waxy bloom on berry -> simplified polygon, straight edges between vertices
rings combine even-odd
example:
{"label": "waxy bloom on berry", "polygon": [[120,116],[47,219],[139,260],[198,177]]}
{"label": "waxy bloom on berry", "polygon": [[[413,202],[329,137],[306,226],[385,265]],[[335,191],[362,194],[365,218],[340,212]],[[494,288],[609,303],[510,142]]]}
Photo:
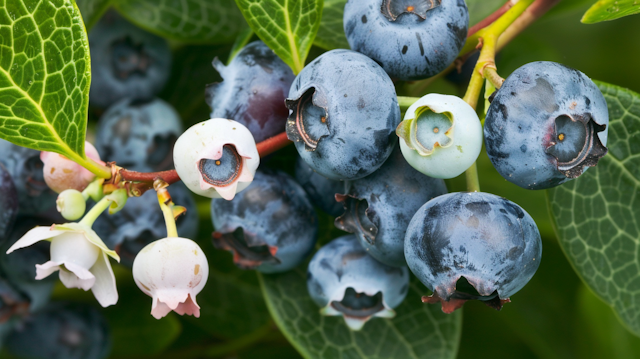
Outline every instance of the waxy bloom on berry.
{"label": "waxy bloom on berry", "polygon": [[208,278],[209,268],[207,260],[202,250],[196,243],[189,239],[177,237],[168,237],[149,244],[142,249],[136,257],[133,264],[133,276],[138,287],[153,299],[151,314],[157,319],[164,317],[172,310],[181,315],[187,314],[200,317],[200,308],[196,301],[196,296],[204,287]]}
{"label": "waxy bloom on berry", "polygon": [[[58,193],[68,189],[74,189],[80,191],[84,190],[95,177],[93,173],[73,161],[62,155],[57,153],[44,151],[40,153],[40,158],[44,164],[43,173],[46,184],[53,190]],[[105,163],[100,160],[99,154],[93,145],[89,142],[85,142],[85,152],[87,157],[103,165]]]}
{"label": "waxy bloom on berry", "polygon": [[260,160],[255,141],[249,130],[241,124],[235,121],[219,118],[215,118],[197,124],[186,130],[176,141],[174,149],[174,163],[178,174],[187,187],[194,193],[211,198],[223,198],[230,201],[239,192],[246,188],[252,181]]}
{"label": "waxy bloom on berry", "polygon": [[61,282],[68,288],[80,288],[86,291],[91,289],[98,302],[104,307],[116,304],[118,297],[114,274],[107,256],[111,257],[119,261],[119,257],[114,251],[110,250],[89,226],[79,223],[67,223],[48,227],[36,227],[28,232],[8,249],[7,255],[17,249],[28,247],[42,240],[47,240],[51,242],[50,252],[51,260],[43,264],[36,265],[36,279],[44,279],[58,270]]}

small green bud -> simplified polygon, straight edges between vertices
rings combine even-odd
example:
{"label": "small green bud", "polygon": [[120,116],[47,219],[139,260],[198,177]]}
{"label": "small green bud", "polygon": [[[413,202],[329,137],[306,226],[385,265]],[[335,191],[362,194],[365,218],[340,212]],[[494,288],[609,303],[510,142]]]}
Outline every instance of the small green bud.
{"label": "small green bud", "polygon": [[56,201],[56,208],[62,215],[65,219],[73,221],[78,219],[82,217],[85,212],[86,208],[86,204],[85,199],[81,192],[74,189],[68,189],[61,192],[58,197]]}

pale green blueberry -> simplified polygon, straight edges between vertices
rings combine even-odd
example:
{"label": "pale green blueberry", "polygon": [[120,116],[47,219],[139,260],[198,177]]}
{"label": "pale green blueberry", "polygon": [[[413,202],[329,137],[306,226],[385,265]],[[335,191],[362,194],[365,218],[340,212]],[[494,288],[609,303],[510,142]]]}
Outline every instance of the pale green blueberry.
{"label": "pale green blueberry", "polygon": [[235,121],[221,118],[215,118],[194,125],[185,131],[176,141],[173,152],[175,168],[182,181],[193,192],[199,195],[212,198],[223,198],[230,201],[239,192],[248,187],[252,180],[260,161],[255,141],[250,131],[243,125]]}
{"label": "pale green blueberry", "polygon": [[193,240],[177,237],[169,237],[152,242],[144,247],[134,259],[132,271],[135,282],[140,290],[152,298],[152,307],[151,314],[157,319],[164,317],[172,310],[181,315],[192,315],[196,317],[200,317],[200,308],[196,301],[196,296],[204,287],[208,278],[209,268],[206,256],[200,247]]}
{"label": "pale green blueberry", "polygon": [[50,250],[51,260],[43,264],[36,265],[36,279],[42,279],[59,270],[59,277],[62,283],[68,288],[80,288],[86,291],[91,289],[98,302],[104,307],[115,304],[118,299],[115,277],[109,261],[108,256],[120,261],[118,254],[108,248],[93,230],[87,225],[80,223],[68,223],[49,227],[36,227],[28,232],[8,249],[6,253],[10,253],[17,249],[28,247],[42,240],[46,240],[51,242]]}
{"label": "pale green blueberry", "polygon": [[86,202],[84,197],[82,193],[74,189],[68,189],[61,192],[58,196],[56,202],[56,207],[57,211],[61,213],[64,218],[71,221],[76,220],[82,217],[85,212],[86,208]]}
{"label": "pale green blueberry", "polygon": [[411,105],[406,112],[403,120],[395,131],[400,138],[400,148],[407,162],[418,171],[431,177],[444,179],[456,177],[469,168],[476,160],[482,148],[482,127],[479,119],[474,109],[459,97],[448,95],[428,94]]}

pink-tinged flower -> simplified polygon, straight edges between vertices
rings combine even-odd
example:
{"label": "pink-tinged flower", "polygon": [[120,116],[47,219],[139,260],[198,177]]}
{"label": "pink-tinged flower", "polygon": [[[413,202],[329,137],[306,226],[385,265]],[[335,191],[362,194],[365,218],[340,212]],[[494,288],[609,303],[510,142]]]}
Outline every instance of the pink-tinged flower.
{"label": "pink-tinged flower", "polygon": [[168,237],[151,243],[142,249],[135,258],[133,265],[133,276],[138,287],[146,294],[152,297],[152,307],[151,314],[157,319],[164,317],[172,310],[181,315],[192,315],[196,317],[200,317],[200,308],[196,301],[196,296],[204,287],[208,278],[209,269],[206,257],[201,249],[196,243],[189,239],[177,237]]}
{"label": "pink-tinged flower", "polygon": [[[74,189],[80,191],[84,190],[91,181],[95,178],[94,174],[80,165],[60,154],[52,152],[43,151],[40,155],[40,158],[44,164],[43,172],[45,181],[50,188],[56,192],[59,193],[67,189]],[[85,152],[87,157],[104,166],[104,162],[100,160],[100,156],[94,146],[90,142],[85,142]]]}
{"label": "pink-tinged flower", "polygon": [[188,188],[194,193],[211,198],[223,198],[227,200],[232,200],[236,193],[246,188],[252,181],[260,160],[255,141],[250,131],[240,123],[227,119],[215,118],[197,124],[186,130],[177,140],[174,147],[174,162],[177,173]]}
{"label": "pink-tinged flower", "polygon": [[95,297],[102,306],[105,307],[116,304],[118,297],[114,274],[107,256],[111,257],[119,261],[119,257],[114,251],[110,250],[90,227],[79,223],[67,223],[48,227],[35,227],[12,245],[6,252],[8,254],[17,249],[24,248],[42,240],[47,240],[51,242],[50,250],[51,260],[43,264],[36,265],[36,279],[44,279],[58,270],[61,282],[68,288],[80,288],[86,291],[91,289]]}

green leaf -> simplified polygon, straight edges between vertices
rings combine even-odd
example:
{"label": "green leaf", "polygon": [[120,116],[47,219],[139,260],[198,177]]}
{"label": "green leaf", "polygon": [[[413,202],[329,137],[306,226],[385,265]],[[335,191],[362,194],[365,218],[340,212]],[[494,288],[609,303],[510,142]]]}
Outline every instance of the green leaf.
{"label": "green leaf", "polygon": [[91,29],[109,7],[111,3],[111,0],[76,0],[76,3],[82,15],[85,25],[87,32]]}
{"label": "green leaf", "polygon": [[276,53],[283,61],[289,65],[296,74],[300,72],[304,66],[306,58],[317,33],[322,15],[323,0],[235,0],[238,6],[250,26],[260,39]]}
{"label": "green leaf", "polygon": [[640,241],[640,196],[636,195],[640,190],[640,94],[615,86],[604,83],[597,83],[608,103],[610,120],[607,146],[610,152],[601,159],[596,167],[588,170],[577,179],[550,190],[548,194],[552,217],[561,246],[579,275],[596,294],[615,310],[622,321],[635,335],[640,335]]}
{"label": "green leaf", "polygon": [[450,315],[444,314],[438,305],[423,304],[420,297],[429,291],[417,279],[412,278],[409,292],[406,299],[396,310],[397,316],[392,319],[375,318],[365,324],[364,328],[358,332],[349,331],[342,317],[326,317],[320,315],[319,308],[308,295],[306,281],[306,272],[299,268],[292,271],[280,274],[259,275],[267,305],[275,321],[284,334],[298,351],[306,358],[418,358],[439,359],[456,357],[461,331],[462,314],[460,310]]}
{"label": "green leaf", "polygon": [[238,33],[247,26],[236,6],[230,0],[183,0],[179,1],[169,0],[113,0],[114,5],[123,16],[133,23],[149,31],[165,38],[186,43],[199,44],[217,44],[233,42]]}
{"label": "green leaf", "polygon": [[110,170],[86,159],[84,149],[90,81],[90,62],[87,36],[81,16],[73,0],[61,0],[36,2],[24,0],[0,1],[0,138],[21,146],[43,151],[50,151],[62,154],[103,177],[110,178]]}
{"label": "green leaf", "polygon": [[622,17],[640,13],[640,3],[636,0],[600,0],[593,5],[584,15],[580,22],[587,24],[591,24],[606,21],[614,20]]}
{"label": "green leaf", "polygon": [[349,49],[350,47],[344,34],[343,19],[344,8],[347,0],[325,0],[323,11],[319,29],[314,44],[326,50],[330,50],[338,48],[342,48]]}

